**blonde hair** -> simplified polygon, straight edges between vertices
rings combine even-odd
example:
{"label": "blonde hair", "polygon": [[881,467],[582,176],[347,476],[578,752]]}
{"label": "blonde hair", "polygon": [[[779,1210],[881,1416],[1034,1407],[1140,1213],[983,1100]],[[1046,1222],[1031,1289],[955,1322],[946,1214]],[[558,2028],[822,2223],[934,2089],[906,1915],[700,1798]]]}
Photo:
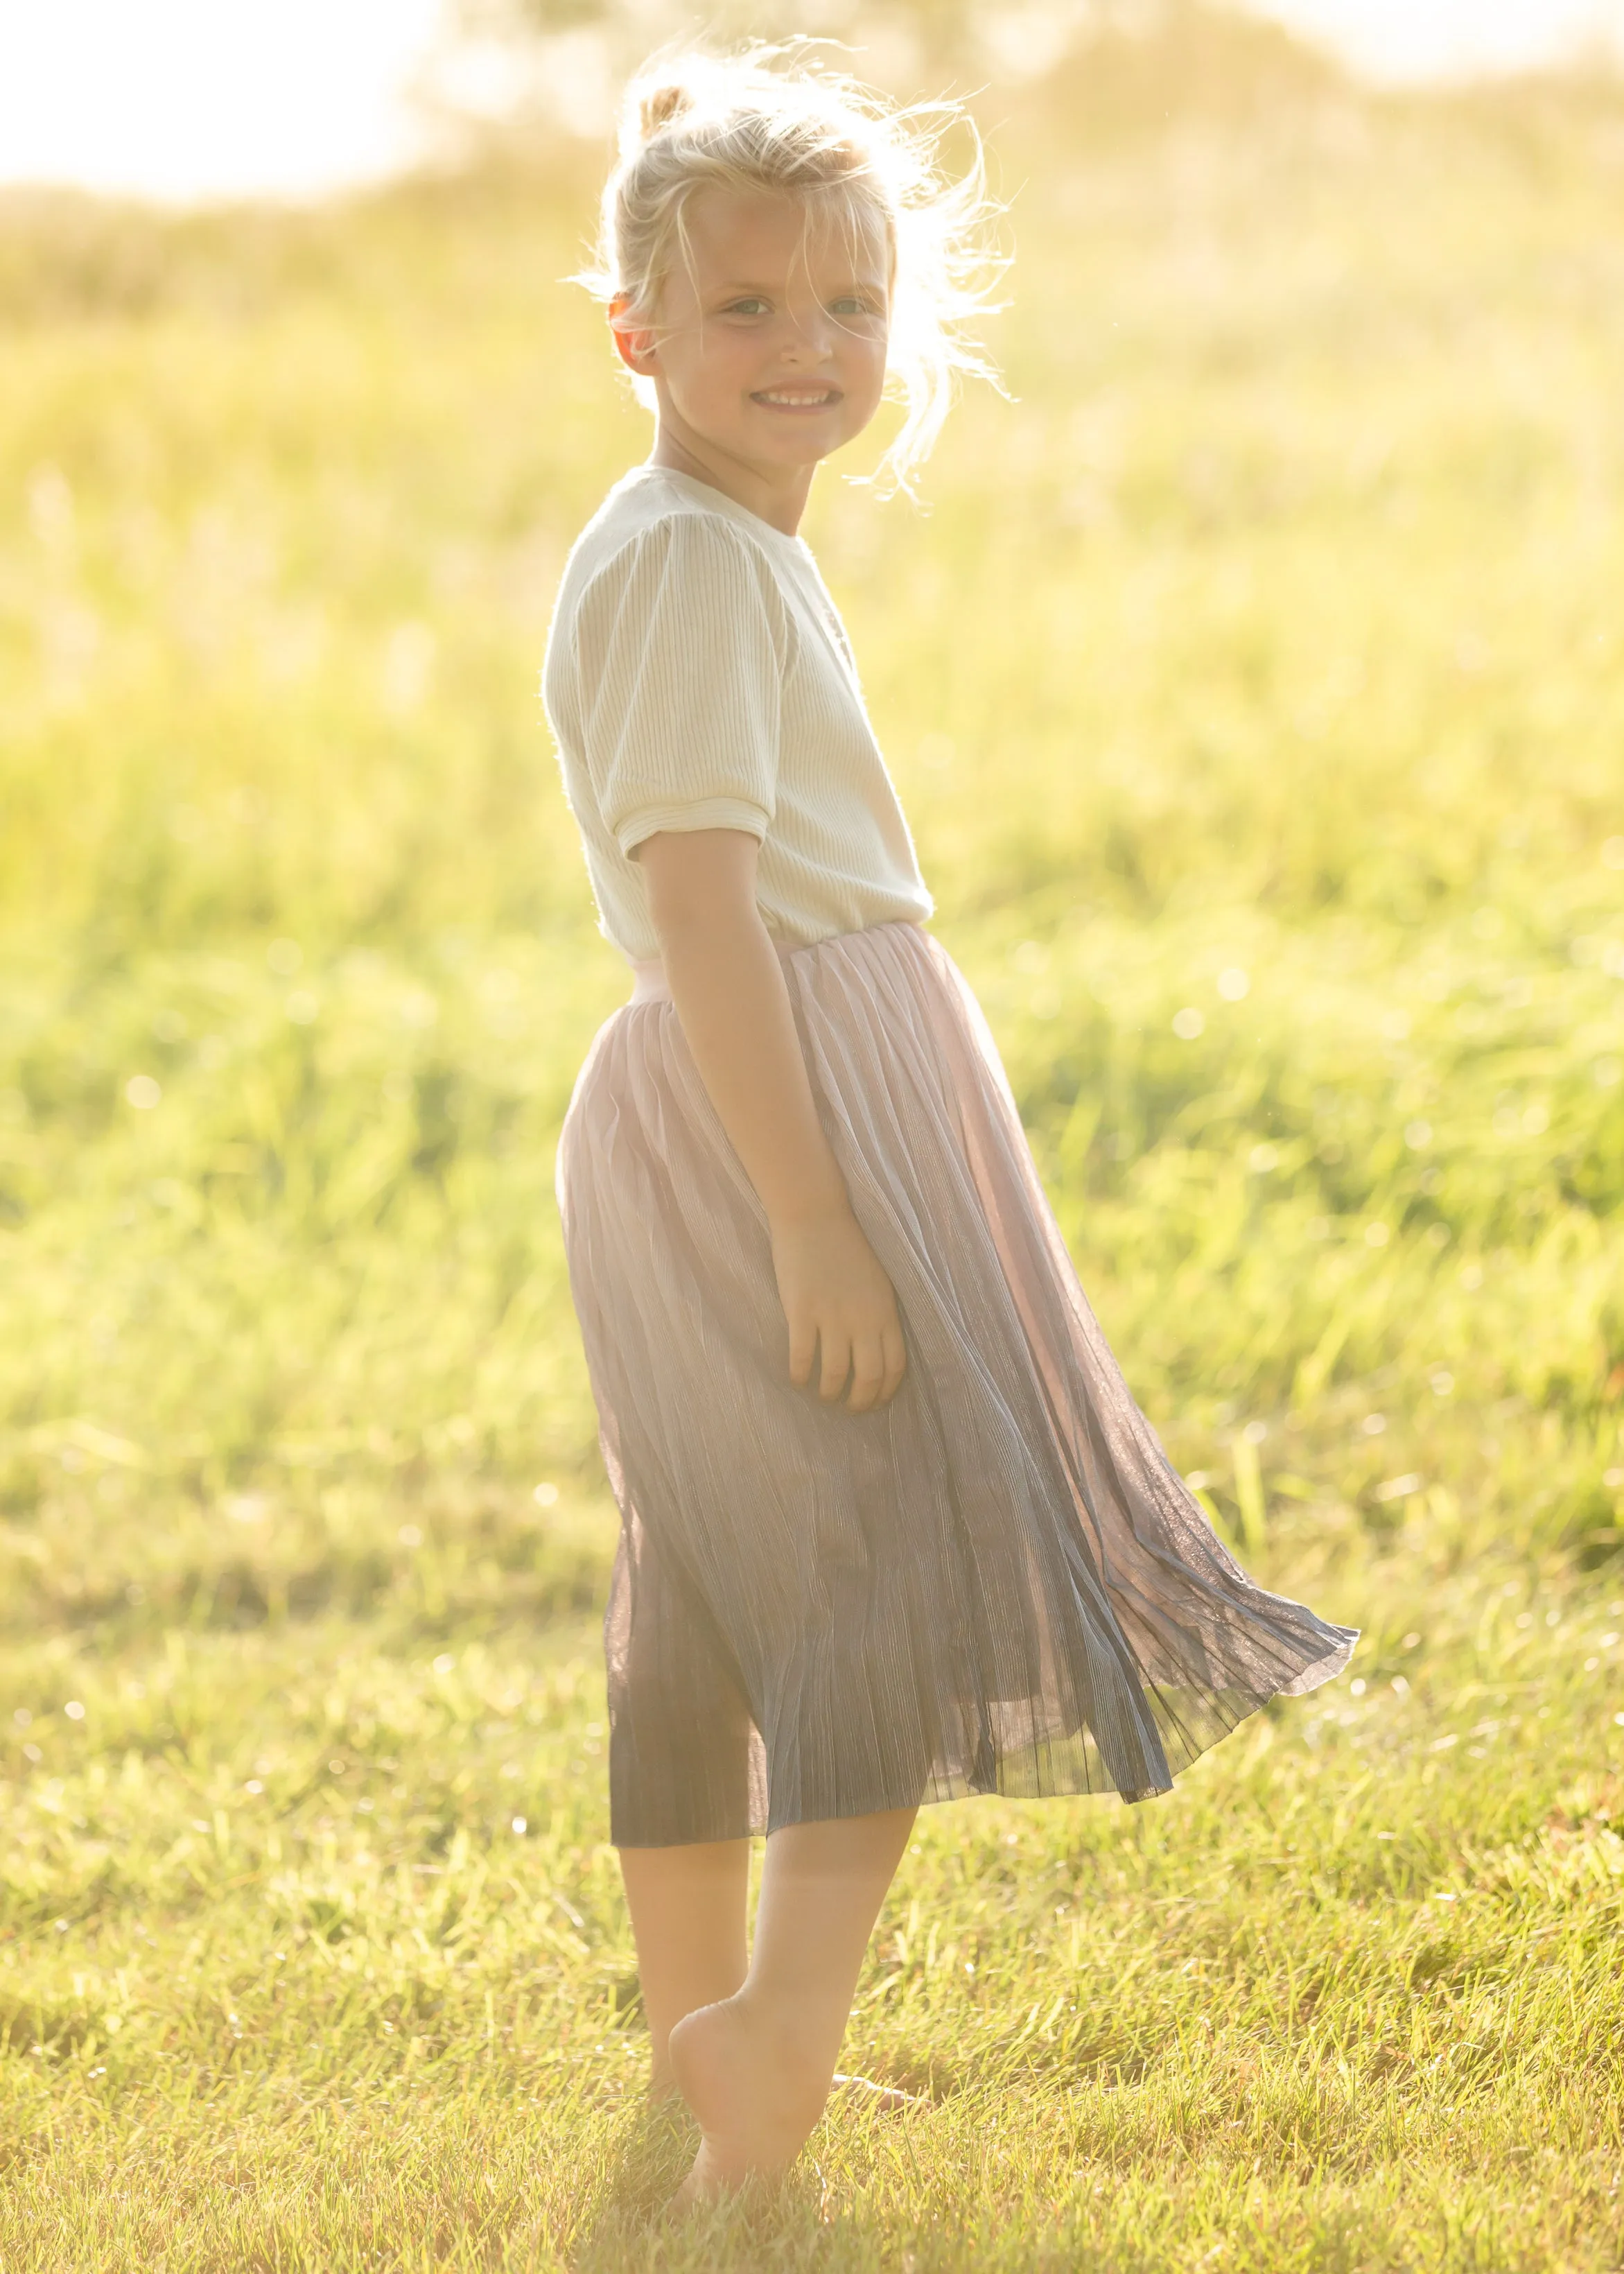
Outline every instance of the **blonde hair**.
{"label": "blonde hair", "polygon": [[[909,489],[911,475],[935,443],[961,373],[998,381],[994,367],[966,327],[989,308],[989,284],[1004,265],[988,240],[996,207],[987,192],[981,143],[960,106],[945,102],[897,108],[855,82],[811,65],[802,41],[784,49],[756,44],[727,56],[693,51],[656,57],[628,87],[616,162],[603,194],[598,266],[577,279],[605,301],[620,301],[629,315],[650,322],[676,252],[688,260],[684,207],[702,187],[767,191],[843,211],[853,232],[862,216],[880,224],[891,267],[887,392],[906,403],[905,422],[880,466],[885,487]],[[943,135],[959,124],[970,134],[971,162],[956,180],[939,162]],[[650,382],[636,380],[640,400],[653,403]]]}

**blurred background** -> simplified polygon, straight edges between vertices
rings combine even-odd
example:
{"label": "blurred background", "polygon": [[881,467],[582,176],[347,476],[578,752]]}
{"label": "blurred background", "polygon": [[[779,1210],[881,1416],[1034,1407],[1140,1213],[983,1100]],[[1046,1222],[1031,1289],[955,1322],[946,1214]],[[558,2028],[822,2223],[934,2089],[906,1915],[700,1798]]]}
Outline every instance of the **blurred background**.
{"label": "blurred background", "polygon": [[[1222,1749],[1159,1811],[936,1811],[910,1856],[853,2059],[906,2080],[1046,2076],[1095,2123],[1163,2246],[1109,2263],[1188,2264],[1209,2230],[1154,2209],[1209,2153],[1238,2202],[1278,2184],[1259,2265],[1347,2180],[1376,2205],[1335,2263],[1599,2265],[1616,2234],[1615,2003],[1624,1485],[1624,104],[1618,10],[1557,0],[1273,0],[826,4],[714,13],[718,32],[823,31],[898,94],[968,93],[1006,212],[1009,305],[988,328],[1010,392],[967,391],[911,505],[824,474],[809,518],[955,953],[986,1004],[1085,1285],[1169,1451],[1259,1574],[1366,1632],[1349,1679]],[[551,1193],[554,1141],[583,1052],[628,983],[595,924],[536,693],[550,606],[568,545],[649,437],[579,290],[619,73],[687,20],[646,0],[0,0],[0,2053],[2,2244],[29,2265],[283,2265],[284,2201],[332,2220],[298,2264],[379,2264],[374,2206],[482,2264],[479,2221],[529,2218],[542,2150],[559,2234],[582,2218],[583,2159],[639,2073],[635,1982],[606,1834],[597,1615],[613,1534]],[[1018,2113],[970,2095],[911,2233],[970,2233],[993,2183],[981,2142]],[[1064,2195],[1084,2150],[1034,2097],[1009,2181]],[[1396,2203],[1457,2255],[1389,2250]],[[1457,2052],[1500,2097],[1459,2123]],[[1218,2021],[1199,2108],[1181,2064]]]}
{"label": "blurred background", "polygon": [[[447,129],[519,117],[537,131],[593,137],[610,123],[617,86],[658,42],[703,28],[724,37],[819,34],[849,44],[861,70],[913,93],[918,79],[996,87],[1040,79],[1081,38],[1106,26],[1143,31],[1170,19],[1160,0],[774,0],[691,11],[665,0],[59,0],[48,11],[6,0],[0,7],[0,181],[60,182],[172,200],[237,194],[316,195],[396,171],[443,150]],[[1624,49],[1624,0],[1250,0],[1252,18],[1278,23],[1367,77],[1392,86],[1553,68],[1604,67]]]}

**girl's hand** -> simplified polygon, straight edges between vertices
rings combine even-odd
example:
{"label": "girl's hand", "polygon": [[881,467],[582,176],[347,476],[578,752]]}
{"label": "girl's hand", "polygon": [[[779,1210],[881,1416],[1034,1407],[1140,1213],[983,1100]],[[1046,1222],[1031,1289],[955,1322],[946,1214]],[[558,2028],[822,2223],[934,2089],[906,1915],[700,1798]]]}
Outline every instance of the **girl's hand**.
{"label": "girl's hand", "polygon": [[849,1410],[859,1413],[890,1401],[905,1376],[906,1354],[892,1285],[848,1207],[773,1224],[772,1253],[778,1287],[789,1329],[789,1368],[792,1381],[801,1385],[811,1378],[816,1348],[819,1355],[819,1394],[826,1402],[838,1397],[850,1378]]}

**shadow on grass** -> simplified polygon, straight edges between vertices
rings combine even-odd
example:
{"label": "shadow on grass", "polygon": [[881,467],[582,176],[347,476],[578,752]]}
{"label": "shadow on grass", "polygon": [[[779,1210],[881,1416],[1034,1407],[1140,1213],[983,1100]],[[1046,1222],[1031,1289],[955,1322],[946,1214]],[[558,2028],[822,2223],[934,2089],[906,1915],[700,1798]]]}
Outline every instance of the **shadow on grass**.
{"label": "shadow on grass", "polygon": [[802,2268],[822,2263],[838,2243],[840,2222],[830,2223],[829,2189],[817,2153],[818,2135],[786,2176],[777,2181],[755,2180],[736,2197],[671,2222],[665,2209],[688,2169],[698,2142],[697,2128],[681,2107],[645,2104],[628,2123],[605,2172],[602,2205],[576,2240],[568,2260],[573,2274],[721,2274],[724,2269],[755,2274],[768,2267]]}
{"label": "shadow on grass", "polygon": [[568,2263],[583,2274],[608,2274],[608,2270],[663,2263],[658,2254],[664,2229],[663,2209],[690,2165],[697,2140],[696,2127],[681,2105],[645,2098],[628,2116],[605,2166],[599,2205],[573,2245]]}

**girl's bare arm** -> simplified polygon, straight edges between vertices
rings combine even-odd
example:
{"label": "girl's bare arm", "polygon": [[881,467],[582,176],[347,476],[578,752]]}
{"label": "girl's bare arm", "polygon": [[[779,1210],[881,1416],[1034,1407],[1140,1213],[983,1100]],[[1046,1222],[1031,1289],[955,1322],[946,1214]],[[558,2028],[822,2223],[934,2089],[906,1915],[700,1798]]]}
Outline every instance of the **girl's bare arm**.
{"label": "girl's bare arm", "polygon": [[891,1398],[904,1376],[906,1356],[894,1291],[853,1214],[842,1177],[818,1118],[780,964],[756,905],[756,841],[745,832],[724,830],[657,833],[637,847],[672,995],[688,1043],[716,1111],[768,1215],[778,1291],[788,1326],[791,1376],[806,1382],[818,1351],[820,1395],[832,1400],[851,1379],[850,1408],[861,1412]]}

